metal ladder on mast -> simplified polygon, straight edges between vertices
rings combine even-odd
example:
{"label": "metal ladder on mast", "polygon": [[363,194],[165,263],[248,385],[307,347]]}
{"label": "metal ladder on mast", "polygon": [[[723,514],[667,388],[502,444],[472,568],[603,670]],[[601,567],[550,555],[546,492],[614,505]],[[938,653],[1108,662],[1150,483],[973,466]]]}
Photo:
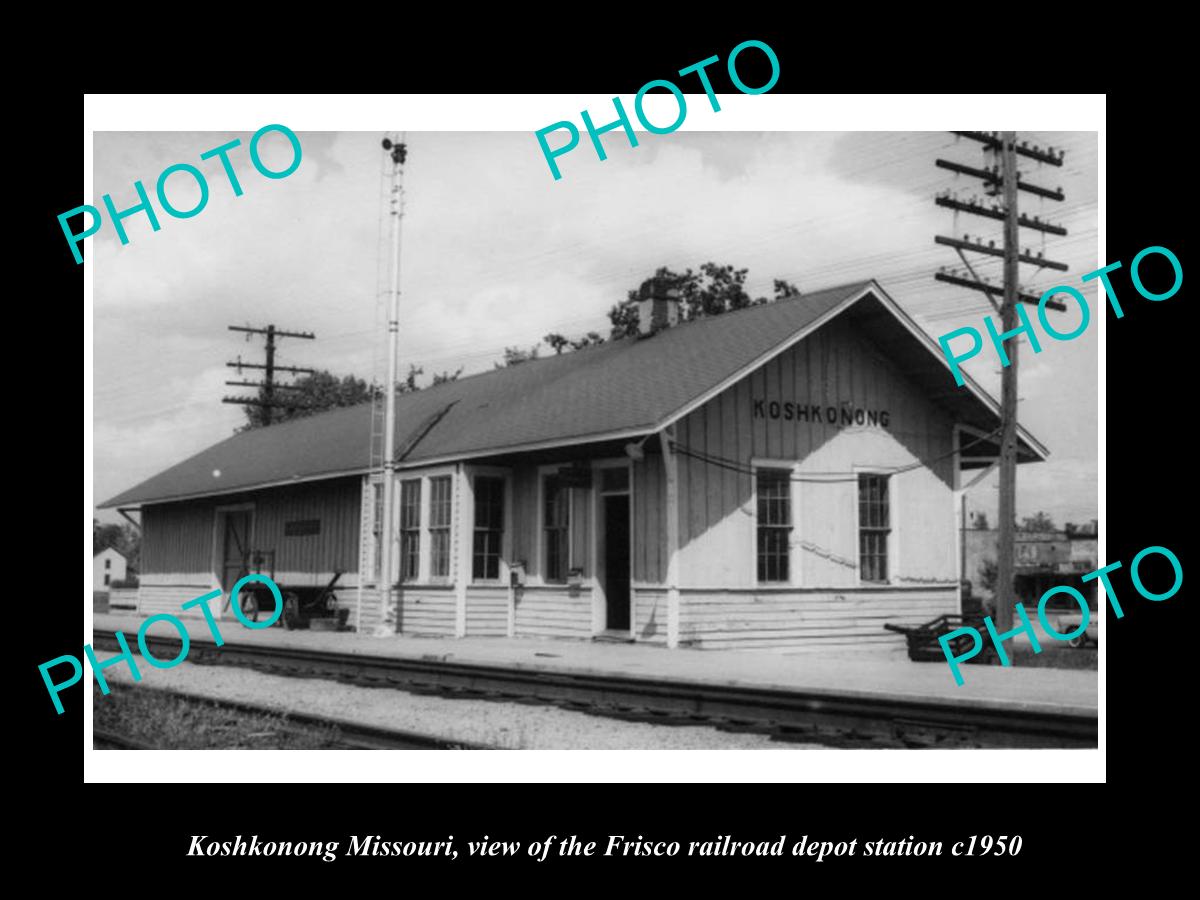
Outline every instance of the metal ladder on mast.
{"label": "metal ladder on mast", "polygon": [[[385,474],[386,414],[388,355],[390,351],[388,326],[392,294],[397,288],[393,285],[388,265],[389,228],[393,217],[403,215],[403,134],[391,133],[383,140],[386,153],[381,162],[379,232],[371,378],[371,404],[369,446],[369,475],[364,484],[362,504],[370,512],[361,518],[364,525],[360,539],[360,561],[356,629],[361,632],[365,584],[375,585],[373,606],[383,627],[389,631],[396,631],[397,611],[392,603],[384,609],[381,568],[383,499],[382,494]],[[392,175],[392,185],[386,183]]]}

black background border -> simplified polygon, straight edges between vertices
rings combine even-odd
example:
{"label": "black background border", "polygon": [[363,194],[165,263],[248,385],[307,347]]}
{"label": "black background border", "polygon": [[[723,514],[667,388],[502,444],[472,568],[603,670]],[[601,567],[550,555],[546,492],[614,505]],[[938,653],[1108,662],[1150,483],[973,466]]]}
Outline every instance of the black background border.
{"label": "black background border", "polygon": [[[979,867],[1019,880],[1034,863],[1056,866],[1063,874],[1092,865],[1118,820],[1096,786],[1069,784],[1077,775],[1064,766],[1055,785],[1025,785],[1023,766],[996,774],[981,760],[979,778],[1005,777],[1009,785],[510,785],[86,785],[82,796],[81,688],[64,693],[68,715],[54,716],[35,665],[63,653],[79,654],[78,596],[48,587],[24,598],[37,608],[37,620],[14,655],[14,694],[28,714],[20,745],[31,752],[38,790],[29,810],[44,845],[83,853],[93,872],[112,865],[113,838],[119,835],[140,864],[195,867],[207,875],[257,872],[298,877],[315,886],[367,866],[414,888],[414,874],[521,878],[505,886],[520,887],[538,867],[574,875],[628,868],[689,879],[721,876],[830,875],[893,874],[922,867],[978,885]],[[1183,238],[1184,141],[1174,139],[1177,100],[1157,83],[1107,90],[1111,121],[1107,134],[1107,262],[1122,260],[1127,267],[1113,279],[1127,314],[1120,321],[1107,311],[1107,560],[1126,563],[1148,544],[1168,546],[1189,570],[1183,528],[1189,385],[1185,289],[1168,301],[1153,304],[1135,295],[1128,281],[1128,261],[1146,245],[1169,246],[1187,269]],[[512,39],[446,51],[446,45],[369,61],[336,89],[496,93],[629,94],[663,72],[728,50],[748,36],[769,42],[781,60],[781,78],[773,93],[878,88],[875,70],[832,78],[827,61],[813,58],[814,35],[754,27],[730,39],[713,29],[694,34],[589,42],[576,33],[553,57],[515,50]],[[456,860],[451,871],[397,859],[290,860],[185,859],[190,834],[338,840],[369,833],[395,840],[479,837],[536,840],[550,833],[602,840],[608,834],[687,840],[732,833],[738,839],[881,837],[956,840],[974,834],[1022,834],[1026,843],[1020,857],[969,861],[917,859],[825,861],[713,859],[594,859],[538,864],[523,860]],[[1139,790],[1139,808],[1184,771],[1184,744],[1169,727],[1180,720],[1184,660],[1167,641],[1188,634],[1183,617],[1185,591],[1158,605],[1138,598],[1118,572],[1125,619],[1107,619],[1107,730],[1114,783]],[[55,217],[78,204],[81,93],[44,93],[27,99],[41,139],[30,157],[22,223],[34,226],[36,310],[78,303],[83,275],[69,255]],[[1054,80],[974,78],[962,87],[977,90],[1106,90],[1096,73],[1072,68]],[[174,92],[274,89],[209,73],[153,87]],[[941,91],[948,86],[931,63],[888,76],[887,87],[908,92]],[[1152,819],[1120,830],[1124,855],[1153,852],[1169,830]],[[36,530],[51,533],[56,548],[66,544],[59,502],[36,510]],[[73,828],[62,822],[63,803],[115,816]],[[314,78],[286,84],[289,90],[331,89],[328,77]],[[53,577],[56,557],[38,549],[32,555]],[[586,777],[589,754],[580,753],[580,777]],[[717,769],[713,777],[737,777],[740,773]],[[100,91],[128,89],[115,84],[89,88]],[[761,83],[748,68],[745,81]]]}

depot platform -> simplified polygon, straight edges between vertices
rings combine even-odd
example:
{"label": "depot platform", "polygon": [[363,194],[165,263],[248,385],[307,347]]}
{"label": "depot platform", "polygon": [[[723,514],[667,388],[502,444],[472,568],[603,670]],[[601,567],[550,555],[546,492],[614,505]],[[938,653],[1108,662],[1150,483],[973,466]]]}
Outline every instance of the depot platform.
{"label": "depot platform", "polygon": [[[252,631],[235,620],[223,620],[217,625],[226,644],[263,645],[358,655],[497,666],[524,670],[638,677],[662,681],[825,693],[838,696],[892,697],[976,708],[1000,708],[1096,716],[1099,680],[1097,671],[969,665],[963,666],[964,685],[956,687],[948,664],[910,662],[903,650],[813,651],[670,650],[641,644],[535,639],[445,638],[398,635],[375,637],[348,632],[290,631],[275,627]],[[134,614],[95,613],[94,629],[122,631],[136,653],[136,634],[144,618]],[[181,619],[193,639],[212,640],[212,633],[203,619]],[[177,629],[162,620],[149,627],[149,636],[178,637]],[[113,654],[99,653],[101,660]]]}

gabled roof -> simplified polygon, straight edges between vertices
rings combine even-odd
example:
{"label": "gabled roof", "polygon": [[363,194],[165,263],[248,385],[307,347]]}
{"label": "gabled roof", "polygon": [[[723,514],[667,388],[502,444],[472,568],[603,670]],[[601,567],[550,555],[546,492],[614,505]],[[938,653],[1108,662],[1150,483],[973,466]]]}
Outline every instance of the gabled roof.
{"label": "gabled roof", "polygon": [[107,551],[111,550],[112,552],[125,559],[125,555],[115,548],[110,546],[102,549],[93,553],[93,560]]}
{"label": "gabled roof", "polygon": [[[972,380],[955,389],[941,350],[873,280],[835,287],[675,326],[646,339],[627,338],[467,377],[396,397],[396,453],[402,467],[646,435],[678,420],[836,316],[847,314],[940,403],[949,408],[960,423],[991,432],[997,427],[998,404]],[[127,506],[363,473],[369,468],[370,403],[236,434],[105,502],[102,507]],[[1048,452],[1022,428],[1020,438],[1022,459],[1044,458]]]}

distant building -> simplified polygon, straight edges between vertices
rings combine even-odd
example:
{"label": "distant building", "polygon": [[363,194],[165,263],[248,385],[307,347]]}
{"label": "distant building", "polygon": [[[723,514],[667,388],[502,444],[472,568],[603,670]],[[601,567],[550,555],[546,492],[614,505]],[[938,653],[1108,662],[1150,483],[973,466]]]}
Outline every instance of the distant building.
{"label": "distant building", "polygon": [[93,590],[107,590],[113,582],[123,581],[126,577],[127,569],[127,560],[116,548],[108,547],[93,556]]}
{"label": "distant building", "polygon": [[1092,519],[1089,523],[1082,525],[1067,523],[1064,529],[1070,543],[1070,563],[1071,571],[1085,573],[1093,571],[1098,567],[1098,520]]}
{"label": "distant building", "polygon": [[[1098,569],[1097,524],[1093,519],[1090,525],[1076,526],[1069,523],[1063,531],[1043,532],[1017,532],[1015,538],[1015,583],[1018,601],[1024,603],[1027,609],[1033,609],[1045,591],[1056,585],[1067,585],[1077,588],[1094,606],[1096,581],[1081,583],[1080,576]],[[964,578],[971,582],[973,595],[982,597],[989,606],[994,598],[993,578],[998,556],[998,529],[968,528],[963,534],[965,562]],[[1062,604],[1051,602],[1051,606],[1072,606],[1070,596],[1064,596]]]}

